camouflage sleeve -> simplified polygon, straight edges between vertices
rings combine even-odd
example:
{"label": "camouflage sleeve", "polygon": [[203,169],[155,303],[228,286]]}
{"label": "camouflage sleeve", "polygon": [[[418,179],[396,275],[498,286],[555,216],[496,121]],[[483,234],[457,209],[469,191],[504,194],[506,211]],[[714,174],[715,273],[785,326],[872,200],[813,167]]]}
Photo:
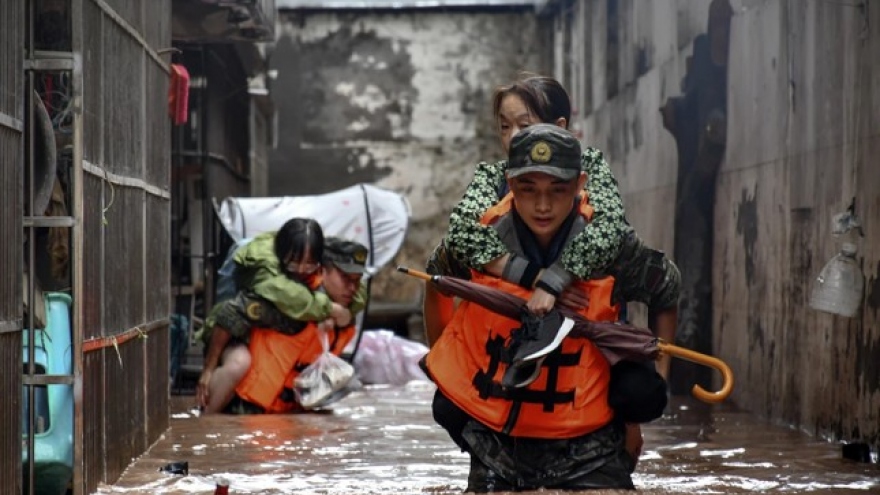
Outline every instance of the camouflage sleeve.
{"label": "camouflage sleeve", "polygon": [[563,251],[561,258],[562,267],[582,279],[590,278],[594,272],[604,271],[618,255],[624,235],[629,228],[625,218],[624,210],[617,183],[600,150],[593,148],[585,148],[582,157],[582,168],[587,174],[587,183],[586,187],[589,197],[589,202],[594,211],[592,220],[582,232],[572,239]]}
{"label": "camouflage sleeve", "polygon": [[426,272],[432,275],[437,275],[452,276],[464,279],[470,279],[471,275],[469,269],[459,260],[454,257],[446,247],[442,240],[432,253],[426,264]]}
{"label": "camouflage sleeve", "polygon": [[463,197],[453,210],[449,219],[449,226],[444,241],[446,248],[455,253],[455,257],[471,268],[477,269],[508,252],[507,249],[495,230],[480,223],[481,216],[499,200],[497,189],[504,177],[504,167],[506,162],[502,161],[494,164],[482,162],[477,166],[474,176]]}
{"label": "camouflage sleeve", "polygon": [[652,310],[661,310],[677,306],[680,293],[680,272],[676,265],[662,252],[649,247],[630,229],[624,239],[620,254],[608,271],[615,277],[614,300],[620,302],[632,301],[645,303]]}

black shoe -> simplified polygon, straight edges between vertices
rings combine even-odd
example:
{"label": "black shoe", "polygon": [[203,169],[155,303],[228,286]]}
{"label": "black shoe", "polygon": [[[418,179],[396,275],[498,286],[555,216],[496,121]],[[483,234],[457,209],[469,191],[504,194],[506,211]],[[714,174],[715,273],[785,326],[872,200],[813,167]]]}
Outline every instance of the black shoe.
{"label": "black shoe", "polygon": [[507,368],[501,382],[502,387],[509,389],[512,388],[523,388],[535,381],[540,374],[542,364],[546,355],[538,358],[513,364]]}
{"label": "black shoe", "polygon": [[560,346],[563,340],[574,326],[574,321],[561,315],[558,311],[554,310],[542,316],[527,315],[523,319],[523,326],[519,331],[523,333],[513,358],[513,365],[532,360],[545,356]]}

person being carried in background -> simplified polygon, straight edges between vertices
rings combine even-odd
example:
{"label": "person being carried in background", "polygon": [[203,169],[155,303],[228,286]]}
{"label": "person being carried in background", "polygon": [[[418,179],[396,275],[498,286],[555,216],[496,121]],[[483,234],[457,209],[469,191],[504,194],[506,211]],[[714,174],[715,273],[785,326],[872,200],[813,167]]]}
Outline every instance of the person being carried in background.
{"label": "person being carried in background", "polygon": [[272,304],[286,318],[272,326],[280,331],[293,331],[298,325],[287,326],[289,322],[334,320],[335,325],[346,326],[352,321],[352,313],[364,308],[366,297],[366,289],[358,293],[349,308],[334,302],[325,294],[313,291],[320,285],[320,263],[324,248],[324,235],[320,225],[314,219],[294,218],[285,223],[278,231],[261,234],[235,252],[234,259],[236,266],[234,274],[238,292],[235,297],[217,304],[209,314],[202,331],[198,336],[206,346],[204,366],[197,385],[196,400],[206,413],[216,413],[223,409],[232,397],[235,387],[250,367],[252,361],[247,346],[247,334],[260,315],[248,314],[247,309],[254,297]]}
{"label": "person being carried in background", "polygon": [[[450,217],[448,232],[428,262],[427,271],[433,274],[445,274],[468,278],[468,268],[494,274],[515,282],[522,279],[525,271],[546,282],[545,288],[538,288],[529,303],[530,310],[547,311],[557,301],[576,310],[590,303],[583,294],[566,286],[567,280],[611,275],[615,277],[614,298],[615,303],[642,302],[648,306],[648,325],[658,337],[668,342],[674,342],[677,320],[680,274],[674,263],[662,253],[645,245],[626,221],[616,181],[600,151],[594,148],[586,148],[581,155],[582,169],[587,175],[585,191],[594,213],[589,225],[565,246],[559,260],[546,270],[537,270],[509,253],[494,230],[480,224],[480,217],[508,192],[504,175],[509,162],[479,163],[468,189]],[[493,99],[493,108],[502,147],[507,153],[514,134],[537,123],[553,124],[567,129],[571,116],[571,104],[567,93],[558,81],[549,77],[527,74],[521,78],[496,90]],[[425,328],[429,345],[436,341],[452,314],[453,300],[440,295],[430,284],[426,288],[424,303]],[[622,363],[612,369],[612,390],[625,390],[651,372],[632,363]],[[628,433],[629,450],[636,456],[641,450],[642,440],[639,424],[651,415],[633,414]],[[656,366],[663,379],[668,378],[669,356],[662,356]],[[637,403],[615,402],[622,409],[633,412]],[[614,393],[615,399],[628,396]]]}
{"label": "person being carried in background", "polygon": [[[321,333],[326,332],[328,351],[338,357],[357,334],[353,318],[348,324],[338,325],[331,319],[323,322],[309,321],[290,321],[273,304],[252,297],[246,312],[260,315],[258,321],[253,321],[254,328],[249,331],[248,348],[252,359],[250,368],[235,388],[234,396],[225,411],[235,413],[282,413],[295,411],[300,408],[294,390],[294,383],[297,377],[324,352]],[[362,278],[366,271],[368,249],[359,243],[329,236],[326,240],[322,261],[320,292],[327,295],[333,302],[345,307],[353,307],[355,314],[363,308],[363,304],[354,305],[356,299],[363,296]],[[289,331],[281,332],[274,329],[279,325]]]}
{"label": "person being carried in background", "polygon": [[[530,345],[529,315],[524,316],[522,325],[470,302],[462,302],[454,311],[453,317],[424,359],[425,370],[437,386],[432,408],[435,420],[444,427],[458,446],[470,454],[471,464],[467,490],[477,492],[550,489],[633,488],[630,473],[636,461],[625,451],[625,429],[607,402],[611,368],[597,347],[588,339],[567,337],[541,359],[516,360],[523,346]],[[581,169],[580,143],[566,130],[556,125],[538,124],[513,135],[505,174],[510,191],[499,203],[480,216],[480,223],[496,232],[506,251],[530,264],[544,269],[557,263],[566,244],[586,229],[594,214],[583,192],[586,176]],[[591,279],[584,277],[569,282],[574,288],[590,296],[590,304],[577,311],[590,321],[615,321],[619,317],[618,306],[611,302],[614,278]],[[527,284],[509,281],[471,269],[471,280],[529,299],[535,291],[536,279]]]}

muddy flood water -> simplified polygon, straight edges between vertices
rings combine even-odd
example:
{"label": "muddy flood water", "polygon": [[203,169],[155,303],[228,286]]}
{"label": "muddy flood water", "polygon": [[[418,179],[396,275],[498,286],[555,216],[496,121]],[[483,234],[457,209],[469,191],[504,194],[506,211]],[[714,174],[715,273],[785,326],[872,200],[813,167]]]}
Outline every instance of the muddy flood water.
{"label": "muddy flood water", "polygon": [[[152,494],[213,494],[217,477],[229,480],[229,494],[459,494],[465,489],[469,462],[432,420],[430,410],[433,384],[412,381],[408,386],[372,386],[351,395],[322,413],[269,416],[194,416],[190,411],[193,397],[174,396],[171,429],[146,454],[132,464],[116,484],[99,487],[98,493]],[[843,460],[840,445],[819,440],[792,429],[771,426],[729,406],[707,406],[690,400],[675,398],[667,411],[669,415],[645,427],[645,448],[633,478],[639,494],[757,493],[859,494],[880,493],[880,465]],[[167,463],[187,461],[189,475],[171,475],[159,471]],[[633,492],[608,490],[587,492],[592,494]],[[544,495],[553,495],[556,491],[539,491]]]}

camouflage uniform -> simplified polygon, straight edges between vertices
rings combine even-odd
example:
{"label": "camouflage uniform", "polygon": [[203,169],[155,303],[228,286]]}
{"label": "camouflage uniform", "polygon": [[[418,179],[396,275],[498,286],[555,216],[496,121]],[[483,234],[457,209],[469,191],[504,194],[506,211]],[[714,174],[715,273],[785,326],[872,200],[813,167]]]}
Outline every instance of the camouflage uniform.
{"label": "camouflage uniform", "polygon": [[615,277],[615,285],[612,299],[617,303],[640,302],[645,304],[652,310],[658,311],[678,306],[680,287],[680,272],[674,262],[665,256],[663,252],[648,247],[636,234],[631,227],[624,237],[620,254],[604,273]]}

